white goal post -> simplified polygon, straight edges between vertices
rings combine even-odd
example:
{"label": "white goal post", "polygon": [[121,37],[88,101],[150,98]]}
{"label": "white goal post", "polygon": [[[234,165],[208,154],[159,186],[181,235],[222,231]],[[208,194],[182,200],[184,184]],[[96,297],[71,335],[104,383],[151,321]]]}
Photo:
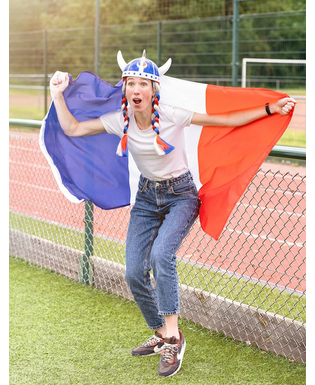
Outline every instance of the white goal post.
{"label": "white goal post", "polygon": [[269,63],[288,64],[306,64],[306,60],[297,60],[291,59],[293,60],[287,59],[269,59],[249,58],[243,58],[242,63],[242,87],[246,89],[246,75],[247,63]]}

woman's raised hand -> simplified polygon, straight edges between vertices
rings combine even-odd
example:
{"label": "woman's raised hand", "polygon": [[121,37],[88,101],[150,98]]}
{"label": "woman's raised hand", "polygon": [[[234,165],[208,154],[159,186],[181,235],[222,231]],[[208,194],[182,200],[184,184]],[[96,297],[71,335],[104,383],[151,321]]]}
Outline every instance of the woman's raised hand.
{"label": "woman's raised hand", "polygon": [[53,76],[50,81],[50,90],[52,98],[53,99],[59,94],[64,92],[64,90],[68,87],[69,83],[69,78],[68,73],[57,71]]}

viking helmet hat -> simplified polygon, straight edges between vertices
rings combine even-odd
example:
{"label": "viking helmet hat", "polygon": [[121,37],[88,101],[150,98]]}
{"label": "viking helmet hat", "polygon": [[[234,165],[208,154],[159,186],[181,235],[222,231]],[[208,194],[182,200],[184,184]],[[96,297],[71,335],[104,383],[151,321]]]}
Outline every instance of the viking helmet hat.
{"label": "viking helmet hat", "polygon": [[166,63],[163,66],[159,67],[152,61],[145,57],[145,49],[141,58],[136,58],[128,63],[127,64],[123,58],[121,51],[118,50],[117,59],[119,66],[122,71],[122,77],[124,78],[130,76],[140,77],[152,80],[156,82],[160,82],[160,77],[166,73],[170,67],[172,60],[168,59]]}

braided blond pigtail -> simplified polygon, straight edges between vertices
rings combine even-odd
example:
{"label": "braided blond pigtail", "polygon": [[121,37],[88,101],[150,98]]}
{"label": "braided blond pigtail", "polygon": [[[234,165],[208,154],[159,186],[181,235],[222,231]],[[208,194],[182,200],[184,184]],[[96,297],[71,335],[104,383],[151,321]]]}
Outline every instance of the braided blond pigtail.
{"label": "braided blond pigtail", "polygon": [[122,95],[121,110],[123,114],[124,121],[124,125],[123,136],[119,143],[118,147],[117,148],[116,154],[120,156],[127,157],[128,155],[127,134],[127,133],[129,126],[128,106],[128,102],[126,98],[125,92],[126,86],[126,81],[124,80],[122,91]]}
{"label": "braided blond pigtail", "polygon": [[159,132],[160,124],[160,117],[159,113],[160,111],[159,107],[160,93],[160,87],[158,82],[154,82],[155,96],[153,97],[152,104],[152,128],[155,132],[156,134],[154,142],[154,146],[156,151],[158,155],[165,155],[169,154],[173,149],[174,151],[174,147],[163,140],[160,136],[160,130]]}

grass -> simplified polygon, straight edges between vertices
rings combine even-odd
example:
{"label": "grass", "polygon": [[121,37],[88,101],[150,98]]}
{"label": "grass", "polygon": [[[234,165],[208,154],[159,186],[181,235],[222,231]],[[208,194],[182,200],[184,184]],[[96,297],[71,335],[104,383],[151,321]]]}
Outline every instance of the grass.
{"label": "grass", "polygon": [[[43,120],[45,116],[44,109],[45,108],[41,108],[30,106],[9,106],[9,117],[11,118],[18,119],[39,120]],[[37,131],[38,133],[39,129],[34,129],[36,133]]]}
{"label": "grass", "polygon": [[[17,103],[15,104],[12,103],[9,107],[9,117],[11,118],[22,119],[41,120],[45,117],[44,94],[45,92],[31,89],[9,89],[9,97],[13,98],[13,101],[15,96],[18,97],[29,97],[33,101],[32,105],[22,105]],[[50,101],[50,97],[48,100],[48,108]],[[39,103],[39,97],[41,98]]]}
{"label": "grass", "polygon": [[[180,283],[190,286],[255,307],[302,322],[306,322],[306,298],[274,288],[257,283],[251,282],[241,278],[233,277],[229,274],[216,271],[187,262],[182,260],[178,260],[178,278]],[[11,212],[10,215],[10,227],[38,237],[52,241],[77,250],[84,251],[84,232],[72,229],[66,227]],[[99,236],[94,236],[94,255],[98,256],[117,263],[124,264],[125,245],[120,242],[111,241]]]}
{"label": "grass", "polygon": [[9,258],[10,274],[10,385],[16,385],[73,384],[77,385],[108,384],[145,385],[170,383],[174,384],[231,385],[245,384],[258,385],[305,385],[306,370],[305,365],[287,360],[242,344],[234,343],[187,322],[179,321],[187,341],[187,347],[181,371],[174,377],[164,379],[157,376],[158,356],[143,358],[131,357],[130,350],[136,345],[144,341],[151,333],[147,328],[139,311],[135,304],[70,280],[44,269],[38,269],[16,258]]}
{"label": "grass", "polygon": [[306,148],[306,135],[305,131],[300,131],[288,128],[280,139],[277,143],[277,145],[287,146],[296,147]]}
{"label": "grass", "polygon": [[[306,89],[304,88],[300,88],[302,89],[290,89],[278,90],[281,92],[283,92],[287,94],[291,97],[298,96],[306,96]],[[277,89],[274,89],[274,91],[278,91]]]}

